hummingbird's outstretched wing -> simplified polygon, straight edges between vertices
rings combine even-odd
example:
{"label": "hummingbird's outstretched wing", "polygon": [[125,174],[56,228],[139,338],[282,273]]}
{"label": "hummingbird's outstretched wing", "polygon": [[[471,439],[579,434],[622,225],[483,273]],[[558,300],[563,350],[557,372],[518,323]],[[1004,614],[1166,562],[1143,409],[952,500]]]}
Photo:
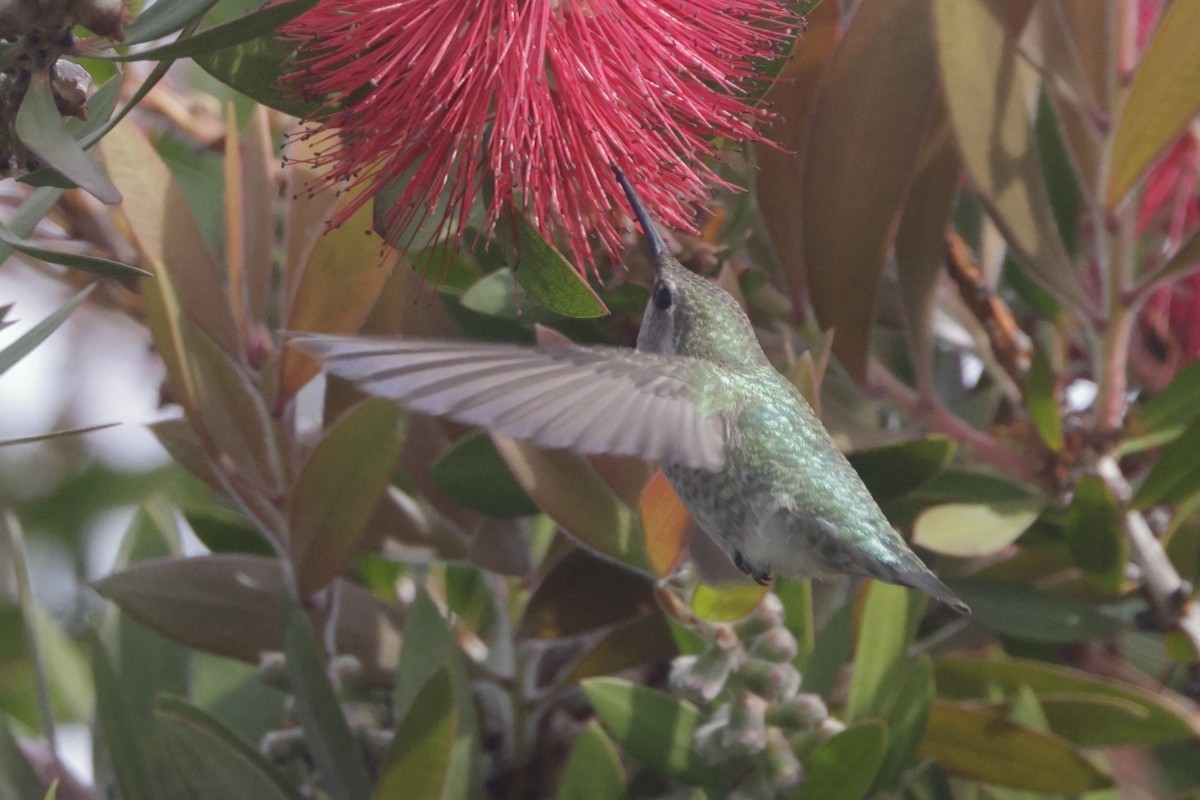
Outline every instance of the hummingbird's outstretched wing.
{"label": "hummingbird's outstretched wing", "polygon": [[700,409],[694,396],[699,364],[694,358],[657,356],[622,348],[567,346],[527,346],[488,342],[295,335],[288,344],[321,360],[326,371],[351,381],[370,394],[392,399],[414,410],[496,430],[512,438],[529,440],[544,447],[566,449],[585,454],[608,453],[663,460],[715,472],[723,466],[729,425],[720,409]]}

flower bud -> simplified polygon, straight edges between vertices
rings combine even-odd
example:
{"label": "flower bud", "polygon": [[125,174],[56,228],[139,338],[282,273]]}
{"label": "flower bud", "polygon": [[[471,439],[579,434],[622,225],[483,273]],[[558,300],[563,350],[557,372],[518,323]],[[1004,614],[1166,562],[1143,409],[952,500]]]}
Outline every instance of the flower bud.
{"label": "flower bud", "polygon": [[733,665],[733,659],[730,652],[716,648],[711,648],[698,656],[682,656],[674,660],[671,667],[670,684],[674,690],[684,695],[689,699],[707,704],[712,702],[724,687]]}
{"label": "flower bud", "polygon": [[85,106],[92,83],[91,76],[81,65],[59,58],[50,69],[51,86],[57,109],[61,115],[86,119]]}
{"label": "flower bud", "polygon": [[729,723],[722,737],[727,750],[736,755],[752,755],[760,753],[766,747],[767,731],[765,718],[768,705],[766,700],[759,696],[750,692],[744,692],[732,702]]}
{"label": "flower bud", "polygon": [[799,690],[801,678],[800,674],[790,663],[780,664],[754,659],[749,659],[739,670],[739,677],[747,688],[775,703],[780,703],[792,698]]}
{"label": "flower bud", "polygon": [[748,652],[750,657],[778,663],[789,663],[796,657],[798,650],[798,644],[793,634],[785,628],[779,627],[772,629],[757,637],[751,642]]}

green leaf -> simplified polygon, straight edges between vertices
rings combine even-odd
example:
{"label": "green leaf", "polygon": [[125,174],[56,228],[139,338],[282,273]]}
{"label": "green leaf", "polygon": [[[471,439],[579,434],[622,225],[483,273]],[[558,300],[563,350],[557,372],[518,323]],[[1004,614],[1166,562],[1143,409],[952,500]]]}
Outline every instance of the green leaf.
{"label": "green leaf", "polygon": [[854,608],[852,603],[846,603],[831,616],[817,635],[813,649],[805,664],[802,682],[802,687],[805,692],[814,693],[827,698],[837,685],[841,675],[841,671],[849,656],[854,638]]}
{"label": "green leaf", "polygon": [[819,747],[805,762],[805,784],[796,800],[858,800],[866,795],[883,762],[887,735],[884,725],[878,722],[864,722],[847,728]]}
{"label": "green leaf", "polygon": [[[1163,281],[1167,279],[1193,270],[1200,261],[1200,228],[1197,228],[1153,277],[1157,281]],[[1197,363],[1193,361],[1189,366],[1193,366]]]}
{"label": "green leaf", "polygon": [[1062,452],[1064,442],[1061,413],[1058,406],[1056,380],[1048,357],[1043,347],[1039,345],[1035,349],[1033,359],[1026,377],[1025,390],[1026,405],[1031,419],[1041,439],[1050,450],[1056,453]]}
{"label": "green leaf", "polygon": [[1111,638],[1121,630],[1121,622],[1103,613],[1091,604],[1071,598],[1037,591],[1028,586],[1011,582],[976,578],[953,582],[953,588],[973,609],[972,621],[1003,634],[1033,641],[1062,643]]}
{"label": "green leaf", "polygon": [[458,713],[450,676],[445,669],[440,669],[423,686],[399,725],[374,796],[381,799],[403,797],[415,800],[440,800],[450,777]]}
{"label": "green leaf", "polygon": [[1110,783],[1106,776],[1062,738],[1018,724],[990,710],[935,701],[920,755],[931,758],[945,771],[963,778],[1031,791],[1059,794],[1074,794],[1107,787]]}
{"label": "green leaf", "polygon": [[541,449],[526,443],[493,436],[496,447],[517,480],[544,512],[577,540],[600,553],[646,573],[652,573],[644,542],[643,534],[635,516],[600,479],[585,459],[567,451]]}
{"label": "green leaf", "polygon": [[1200,27],[1200,4],[1185,2],[1168,7],[1145,48],[1120,112],[1113,138],[1105,202],[1110,210],[1121,201],[1136,181],[1200,111],[1200,54],[1196,34]]}
{"label": "green leaf", "polygon": [[[418,710],[423,704],[423,689],[440,675],[448,676],[455,709],[448,769],[439,797],[449,800],[466,800],[473,791],[478,755],[479,732],[474,709],[474,698],[463,658],[453,633],[429,596],[421,591],[409,609],[403,634],[405,644],[395,676],[395,689],[392,700],[395,717],[406,722],[415,713],[420,714],[414,725],[432,725],[431,709]],[[376,794],[380,800],[398,795],[381,791]],[[388,762],[398,756],[395,744]]]}
{"label": "green leaf", "polygon": [[678,651],[664,615],[656,613],[633,618],[610,629],[572,668],[569,674],[558,683],[566,687],[587,678],[616,674],[626,669],[648,663],[663,662],[677,655]]}
{"label": "green leaf", "polygon": [[239,553],[262,556],[273,556],[275,551],[269,542],[245,515],[223,505],[211,505],[185,511],[185,519],[197,537],[211,553]]}
{"label": "green leaf", "polygon": [[38,224],[57,203],[63,193],[62,189],[50,187],[40,187],[31,192],[13,212],[8,215],[7,225],[0,223],[0,264],[16,249],[7,244],[5,237],[23,240],[33,234]]}
{"label": "green leaf", "polygon": [[239,19],[211,27],[194,35],[158,47],[122,54],[96,56],[113,61],[167,60],[195,56],[216,51],[239,44],[269,33],[288,21],[316,5],[317,0],[285,0],[281,2],[265,5],[260,10],[247,14]]}
{"label": "green leaf", "polygon": [[138,719],[133,715],[110,661],[98,637],[93,634],[89,638],[92,655],[92,670],[96,691],[96,718],[123,800],[155,800],[164,796],[163,788],[155,777],[156,742],[146,724],[149,720]]}
{"label": "green leaf", "polygon": [[523,215],[517,214],[515,220],[517,236],[517,250],[513,267],[513,272],[521,286],[546,308],[556,313],[573,318],[592,318],[609,314],[608,309],[586,280],[570,264],[555,247],[548,243]]}
{"label": "green leaf", "polygon": [[42,161],[106,204],[113,205],[122,202],[122,195],[107,177],[98,169],[66,126],[55,104],[48,71],[41,70],[33,72],[24,98],[16,115],[14,131],[21,142]]}
{"label": "green leaf", "polygon": [[625,777],[618,754],[611,741],[596,722],[592,721],[576,739],[556,791],[555,800],[623,800],[626,796]]}
{"label": "green leaf", "polygon": [[[1152,744],[1200,736],[1200,722],[1194,721],[1190,707],[1166,693],[1152,692],[1068,667],[1020,659],[989,659],[948,657],[939,659],[934,664],[939,692],[950,698],[988,698],[994,686],[1008,693],[1014,693],[1023,685],[1037,693],[1053,732],[1084,746],[1118,746],[1128,744]],[[1077,700],[1081,705],[1072,707]]]}
{"label": "green leaf", "polygon": [[931,436],[924,439],[857,451],[847,457],[879,504],[884,504],[908,494],[928,483],[950,463],[955,451],[954,441],[945,436]]}
{"label": "green leaf", "polygon": [[515,479],[486,431],[476,431],[461,438],[435,462],[430,470],[429,477],[441,492],[458,505],[496,517],[504,518],[526,516],[538,513],[538,507]]}
{"label": "green leaf", "polygon": [[937,68],[931,36],[928,4],[906,5],[884,0],[867,0],[859,4],[823,76],[811,113],[811,126],[801,158],[801,185],[793,196],[801,226],[800,250],[811,301],[822,329],[834,328],[833,352],[852,374],[860,378],[865,372],[875,307],[875,292],[908,187],[919,166],[918,158],[927,138],[937,87]]}
{"label": "green leaf", "polygon": [[284,600],[284,640],[287,672],[295,701],[293,711],[303,729],[309,753],[321,777],[322,785],[335,800],[361,800],[370,794],[371,783],[366,771],[363,755],[349,729],[342,708],[330,682],[320,648],[309,619],[295,603]]}
{"label": "green leaf", "polygon": [[768,592],[770,588],[751,582],[731,582],[718,585],[700,584],[694,589],[691,601],[692,612],[701,620],[714,623],[738,621],[754,611]]}
{"label": "green leaf", "polygon": [[654,584],[648,577],[598,557],[583,549],[575,549],[558,560],[538,585],[529,599],[518,632],[520,636],[548,640],[559,639],[588,632],[657,611],[653,590]]}
{"label": "green leaf", "polygon": [[[104,258],[46,248],[31,244],[18,236],[1,222],[0,224],[0,246],[9,251],[14,250],[47,262],[57,264],[108,277],[127,277],[150,276],[149,272],[140,268]],[[5,255],[0,251],[0,258]]]}
{"label": "green leaf", "polygon": [[96,286],[92,284],[82,290],[19,338],[0,351],[0,375],[7,371],[51,335],[82,303]]}
{"label": "green leaf", "polygon": [[1056,227],[1036,145],[1031,105],[1028,101],[1038,79],[1034,67],[1021,57],[1005,22],[1005,4],[992,0],[934,0],[934,26],[946,102],[964,165],[982,202],[1003,233],[1008,244],[1023,266],[1059,295],[1086,309],[1093,305],[1082,288]]}
{"label": "green leaf", "polygon": [[617,678],[596,678],[583,681],[582,688],[605,728],[630,756],[649,768],[690,784],[699,785],[713,780],[709,768],[692,750],[693,734],[699,721],[699,711],[695,706],[664,693]]}
{"label": "green leaf", "polygon": [[47,791],[45,785],[40,779],[37,773],[24,756],[5,716],[0,715],[0,796],[7,798],[35,798],[42,795]]}
{"label": "green leaf", "polygon": [[232,46],[194,56],[195,62],[216,79],[265,106],[302,118],[308,117],[320,107],[319,101],[305,98],[299,87],[285,85],[282,80],[289,70],[288,61],[295,52],[296,44],[280,39],[273,32]]}
{"label": "green leaf", "polygon": [[965,557],[990,555],[1012,544],[1038,518],[1041,504],[1035,500],[1019,499],[988,504],[976,503],[951,503],[930,507],[919,514],[914,524],[913,543],[942,554]]}
{"label": "green leaf", "polygon": [[339,575],[357,549],[360,537],[390,479],[400,452],[397,428],[400,416],[399,408],[391,401],[375,398],[363,401],[341,416],[320,440],[300,472],[289,496],[288,529],[299,589],[305,596],[322,588]]}
{"label": "green leaf", "polygon": [[1089,474],[1078,482],[1067,513],[1066,536],[1074,560],[1085,572],[1102,580],[1105,586],[1114,591],[1120,587],[1125,561],[1125,542],[1122,524],[1122,514],[1110,492],[1099,477]]}
{"label": "green leaf", "polygon": [[300,800],[301,796],[255,748],[244,742],[221,723],[198,708],[177,697],[163,696],[159,701],[155,716],[157,729],[167,758],[195,800]]}
{"label": "green leaf", "polygon": [[1160,457],[1136,491],[1131,501],[1131,507],[1141,509],[1160,504],[1171,504],[1184,500],[1200,489],[1200,461],[1195,457],[1200,448],[1200,420],[1195,420],[1183,431],[1178,438],[1164,448]]}
{"label": "green leaf", "polygon": [[133,22],[124,27],[125,38],[122,44],[127,45],[139,44],[155,40],[179,30],[192,21],[199,18],[217,4],[218,0],[175,0],[169,3],[154,3],[144,7]]}
{"label": "green leaf", "polygon": [[878,713],[879,709],[891,699],[890,692],[896,684],[885,680],[900,665],[906,654],[914,616],[909,591],[905,587],[875,581],[870,583],[857,641],[853,672],[845,714],[846,722],[855,722]]}
{"label": "green leaf", "polygon": [[[1140,428],[1147,433],[1170,431],[1177,435],[1200,416],[1200,360],[1195,360],[1182,367],[1165,388],[1137,410],[1136,417]],[[1200,242],[1200,230],[1196,239]]]}
{"label": "green leaf", "polygon": [[906,770],[914,763],[926,730],[936,692],[931,662],[928,656],[923,655],[911,662],[900,662],[887,679],[891,689],[885,698],[880,698],[878,711],[887,722],[888,745],[884,760],[876,779],[876,787],[893,788],[897,786]]}

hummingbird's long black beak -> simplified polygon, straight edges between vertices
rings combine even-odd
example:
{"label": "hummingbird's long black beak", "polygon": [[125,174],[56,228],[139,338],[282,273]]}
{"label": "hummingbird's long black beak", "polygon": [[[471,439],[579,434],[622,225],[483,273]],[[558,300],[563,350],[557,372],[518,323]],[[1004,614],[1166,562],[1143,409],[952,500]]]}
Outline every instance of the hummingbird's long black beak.
{"label": "hummingbird's long black beak", "polygon": [[663,258],[667,256],[667,249],[655,224],[651,219],[637,194],[623,172],[617,166],[611,165],[619,183],[624,191],[638,221],[645,234],[651,255],[656,264],[660,263]]}

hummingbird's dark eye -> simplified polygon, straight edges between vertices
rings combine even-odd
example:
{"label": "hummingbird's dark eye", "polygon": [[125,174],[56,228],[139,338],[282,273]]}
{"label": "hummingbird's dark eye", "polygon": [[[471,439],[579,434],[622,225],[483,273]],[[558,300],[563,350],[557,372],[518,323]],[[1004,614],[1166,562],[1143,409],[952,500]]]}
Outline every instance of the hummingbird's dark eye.
{"label": "hummingbird's dark eye", "polygon": [[664,282],[659,281],[654,284],[652,297],[655,308],[661,311],[665,311],[671,307],[673,300],[671,288]]}

